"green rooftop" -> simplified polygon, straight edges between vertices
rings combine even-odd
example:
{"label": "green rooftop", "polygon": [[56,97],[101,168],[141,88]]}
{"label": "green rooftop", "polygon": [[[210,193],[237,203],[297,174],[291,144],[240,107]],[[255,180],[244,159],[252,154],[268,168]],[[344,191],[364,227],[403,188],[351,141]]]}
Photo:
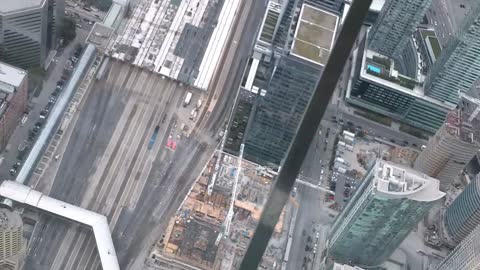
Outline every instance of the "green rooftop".
{"label": "green rooftop", "polygon": [[434,55],[434,56],[437,60],[442,50],[441,46],[436,35],[435,31],[431,30],[423,29],[418,30],[420,31],[421,35],[424,40],[425,43],[427,43],[427,39],[431,45]]}
{"label": "green rooftop", "polygon": [[291,52],[295,55],[306,59],[321,65],[325,65],[328,59],[328,57],[332,48],[338,21],[338,16],[314,7],[304,4],[302,8],[296,30]]}

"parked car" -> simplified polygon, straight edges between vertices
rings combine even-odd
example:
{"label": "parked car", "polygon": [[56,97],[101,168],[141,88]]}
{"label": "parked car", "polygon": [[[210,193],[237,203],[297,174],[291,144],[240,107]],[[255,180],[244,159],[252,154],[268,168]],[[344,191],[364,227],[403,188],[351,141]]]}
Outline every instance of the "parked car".
{"label": "parked car", "polygon": [[44,119],[48,116],[48,112],[44,110],[40,112],[40,119]]}

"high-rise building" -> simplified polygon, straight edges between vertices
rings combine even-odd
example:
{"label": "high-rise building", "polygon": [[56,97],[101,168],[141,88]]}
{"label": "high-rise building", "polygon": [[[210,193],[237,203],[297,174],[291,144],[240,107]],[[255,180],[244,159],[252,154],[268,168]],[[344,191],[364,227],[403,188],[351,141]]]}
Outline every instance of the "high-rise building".
{"label": "high-rise building", "polygon": [[23,262],[24,247],[23,234],[23,223],[21,218],[19,214],[6,209],[1,208],[0,211],[0,269],[13,269],[20,269]]}
{"label": "high-rise building", "polygon": [[0,5],[0,60],[15,66],[23,68],[28,68],[36,66],[42,66],[48,53],[48,49],[47,45],[48,41],[48,7],[47,0],[30,0],[28,1],[3,1]]}
{"label": "high-rise building", "polygon": [[405,0],[401,1],[391,0],[386,0],[386,1],[376,23],[371,29],[369,37],[369,48],[391,58],[396,58],[401,55],[409,39],[414,33],[418,24],[419,24],[431,3],[431,0]]}
{"label": "high-rise building", "polygon": [[480,183],[479,179],[473,179],[465,188],[446,210],[445,217],[445,226],[450,237],[456,242],[460,242],[480,224]]}
{"label": "high-rise building", "polygon": [[[454,108],[454,106],[448,105],[428,96],[424,93],[422,85],[424,77],[422,75],[411,77],[402,75],[393,59],[368,49],[369,45],[367,39],[371,32],[367,32],[367,38],[359,42],[359,47],[354,50],[352,54],[352,68],[350,73],[345,97],[346,101],[356,106],[375,112],[430,133],[435,133],[442,124],[448,111]],[[412,73],[419,74],[416,70]],[[416,56],[416,50],[412,50]]]}
{"label": "high-rise building", "polygon": [[474,82],[480,77],[480,3],[476,2],[469,13],[464,19],[458,30],[447,45],[440,56],[435,63],[427,77],[425,84],[425,88],[427,95],[444,102],[454,104],[458,103],[459,97],[458,93],[464,93],[470,90]]}
{"label": "high-rise building", "polygon": [[4,63],[0,62],[0,151],[4,149],[7,144],[10,137],[14,131],[22,115],[26,110],[28,94],[27,79],[27,73],[23,70],[17,68]]}
{"label": "high-rise building", "polygon": [[63,21],[65,9],[65,0],[48,0],[48,13],[47,44],[47,48],[51,50],[55,48],[59,36],[58,34],[63,24]]}
{"label": "high-rise building", "polygon": [[368,266],[376,266],[386,261],[389,257],[430,208],[434,202],[443,197],[444,193],[439,190],[439,181],[416,171],[396,164],[378,159],[367,173],[357,191],[340,215],[336,219],[327,242],[327,256],[336,262],[353,264],[364,268]]}
{"label": "high-rise building", "polygon": [[457,245],[453,251],[449,253],[447,257],[438,265],[433,269],[438,270],[475,270],[480,269],[480,226],[477,226],[468,236]]}
{"label": "high-rise building", "polygon": [[414,168],[419,171],[438,179],[441,183],[441,189],[446,190],[450,184],[454,181],[467,164],[473,158],[480,148],[480,122],[477,118],[478,111],[476,109],[480,104],[473,103],[466,99],[474,100],[463,95],[463,98],[457,109],[450,111],[447,116],[444,123],[434,136],[431,137],[426,147],[415,161]]}
{"label": "high-rise building", "polygon": [[[307,4],[302,4],[298,14],[294,14],[296,1],[289,1],[270,1],[268,7],[263,24],[260,30],[252,61],[248,68],[247,77],[244,88],[258,95],[254,109],[245,132],[245,145],[244,154],[246,158],[264,165],[278,166],[284,157],[294,137],[305,110],[326,63],[335,38],[339,16]],[[289,32],[290,28],[295,31]]]}

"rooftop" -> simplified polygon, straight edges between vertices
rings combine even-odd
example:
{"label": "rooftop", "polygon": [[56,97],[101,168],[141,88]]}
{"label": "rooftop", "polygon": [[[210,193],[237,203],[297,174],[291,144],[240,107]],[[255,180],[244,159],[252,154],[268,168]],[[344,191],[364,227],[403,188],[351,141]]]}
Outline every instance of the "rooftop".
{"label": "rooftop", "polygon": [[115,270],[119,269],[118,261],[109,228],[107,218],[104,216],[77,206],[63,202],[45,195],[29,187],[13,181],[4,181],[0,186],[0,195],[7,198],[20,203],[29,205],[42,210],[80,223],[91,227],[93,231],[100,259],[103,269]]}
{"label": "rooftop", "polygon": [[7,64],[6,63],[0,62],[0,90],[6,92],[13,93],[14,89],[14,88],[19,87],[22,82],[26,76],[27,75],[26,71]]}
{"label": "rooftop", "polygon": [[[369,10],[373,11],[380,12],[383,7],[385,3],[385,0],[373,0],[370,6]],[[347,0],[344,2],[351,4],[352,2],[352,0]]]}
{"label": "rooftop", "polygon": [[378,193],[385,196],[401,198],[407,198],[419,201],[433,201],[439,199],[446,194],[439,190],[439,180],[428,176],[413,169],[409,168],[390,162],[377,159],[374,170],[376,183],[376,188]]}
{"label": "rooftop", "polygon": [[480,119],[478,119],[478,113],[477,109],[480,104],[480,100],[475,98],[470,97],[462,94],[461,99],[461,106],[458,108],[449,112],[445,120],[445,129],[450,135],[458,137],[462,141],[471,144],[480,145]]}
{"label": "rooftop", "polygon": [[19,11],[27,9],[36,8],[42,6],[45,2],[45,0],[3,0],[0,6],[0,13],[7,13]]}
{"label": "rooftop", "polygon": [[362,270],[364,269],[356,266],[353,266],[353,267],[346,264],[342,264],[334,263],[333,268],[333,270]]}
{"label": "rooftop", "polygon": [[419,29],[419,31],[422,37],[423,41],[427,47],[428,52],[433,62],[439,57],[442,50],[441,46],[436,35],[435,31],[432,29]]}
{"label": "rooftop", "polygon": [[0,229],[1,231],[5,231],[15,229],[22,225],[22,220],[19,214],[3,208],[4,209],[0,209]]}
{"label": "rooftop", "polygon": [[[222,51],[226,48],[229,34],[235,19],[239,14],[240,0],[227,1],[221,6],[214,0],[184,1],[162,1],[140,0],[132,11],[126,25],[116,38],[108,52],[113,57],[133,64],[204,90],[208,89],[222,55]],[[106,20],[107,26],[110,20]]]}
{"label": "rooftop", "polygon": [[327,61],[334,42],[339,18],[338,16],[323,10],[304,4],[302,7],[294,38],[291,53],[299,57],[321,65],[325,65]]}
{"label": "rooftop", "polygon": [[269,44],[273,41],[275,29],[280,18],[281,7],[279,3],[273,1],[269,1],[266,13],[265,15],[262,29],[259,35],[259,40],[265,42]]}
{"label": "rooftop", "polygon": [[425,78],[421,75],[418,80],[401,75],[395,68],[395,66],[392,60],[376,52],[366,49],[361,60],[362,62],[361,77],[393,89],[422,99],[428,102],[449,109],[453,109],[452,104],[442,102],[436,99],[426,96],[422,84]]}

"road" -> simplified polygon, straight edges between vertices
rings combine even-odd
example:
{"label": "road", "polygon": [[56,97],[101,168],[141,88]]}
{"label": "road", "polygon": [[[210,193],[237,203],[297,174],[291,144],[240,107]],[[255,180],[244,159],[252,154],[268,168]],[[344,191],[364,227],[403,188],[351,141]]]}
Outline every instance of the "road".
{"label": "road", "polygon": [[19,144],[23,144],[25,140],[28,140],[29,130],[33,129],[34,125],[39,119],[39,115],[49,101],[49,97],[55,89],[57,81],[60,79],[64,65],[68,58],[72,56],[75,46],[83,43],[88,33],[82,30],[77,30],[76,38],[65,48],[61,51],[59,51],[56,57],[56,62],[52,63],[43,84],[40,89],[34,91],[38,93],[31,93],[30,96],[29,105],[30,109],[27,121],[24,126],[18,125],[10,139],[6,150],[1,155],[2,161],[0,167],[0,179],[14,179],[9,173],[9,171],[18,160],[16,159],[18,152],[17,148]]}
{"label": "road", "polygon": [[[335,216],[332,211],[324,206],[325,193],[311,188],[299,185],[297,189],[297,193],[296,198],[300,206],[297,213],[292,245],[287,266],[287,270],[314,269],[318,269],[318,267],[314,267],[313,262],[320,259],[320,255],[324,247],[330,224],[332,224]],[[305,260],[309,261],[306,268],[302,268]],[[315,244],[317,245],[314,253],[313,248]],[[305,247],[309,247],[307,252]]]}
{"label": "road", "polygon": [[[191,108],[182,108],[185,87],[150,72],[111,59],[105,81],[96,81],[89,93],[70,138],[65,138],[66,149],[57,172],[50,175],[54,180],[50,196],[105,214],[108,218],[120,263],[126,269],[140,269],[150,247],[161,235],[169,218],[175,211],[212,153],[216,145],[213,137],[221,126],[228,110],[233,106],[233,97],[239,84],[244,65],[251,48],[254,33],[260,19],[252,20],[242,19],[234,30],[236,46],[227,46],[225,68],[219,70],[229,78],[217,82],[210,98],[216,97],[214,110],[199,119],[199,127],[192,132],[192,136],[178,140],[175,152],[164,146],[171,134],[176,138],[180,124],[186,122],[192,125],[188,117]],[[30,248],[26,264],[28,269],[99,269],[99,262],[92,233],[88,229],[48,216],[44,216],[36,236],[35,246]],[[251,1],[245,14],[258,14],[261,1]],[[148,144],[157,124],[160,128],[152,150],[148,150]],[[194,91],[194,96],[203,95]]]}
{"label": "road", "polygon": [[[434,28],[443,48],[447,44],[451,37],[459,30],[458,28],[461,24],[467,13],[472,7],[476,2],[473,0],[434,0],[432,4],[426,15],[429,21],[430,26]],[[461,7],[462,4],[465,7]]]}

